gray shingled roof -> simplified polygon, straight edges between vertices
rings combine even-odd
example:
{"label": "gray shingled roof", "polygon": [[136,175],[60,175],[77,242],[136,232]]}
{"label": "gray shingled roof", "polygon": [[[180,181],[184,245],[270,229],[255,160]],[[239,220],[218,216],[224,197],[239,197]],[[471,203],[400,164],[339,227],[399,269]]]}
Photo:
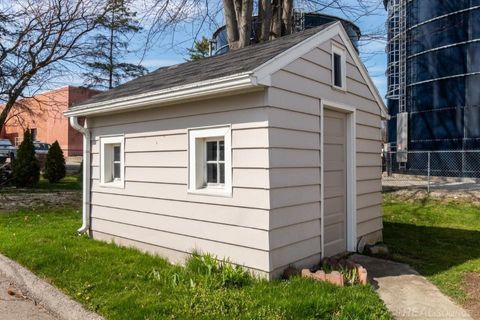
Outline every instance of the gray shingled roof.
{"label": "gray shingled roof", "polygon": [[160,68],[144,76],[142,76],[112,89],[99,94],[74,107],[112,100],[173,87],[227,76],[250,71],[271,59],[291,47],[303,41],[334,23],[330,23],[321,26],[296,33],[263,43],[256,44],[220,55]]}

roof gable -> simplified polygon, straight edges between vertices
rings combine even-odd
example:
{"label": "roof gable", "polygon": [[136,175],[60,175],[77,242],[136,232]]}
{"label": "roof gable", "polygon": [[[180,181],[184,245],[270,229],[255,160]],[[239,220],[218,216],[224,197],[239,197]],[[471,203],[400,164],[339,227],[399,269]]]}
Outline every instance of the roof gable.
{"label": "roof gable", "polygon": [[277,71],[285,67],[292,62],[306,54],[321,44],[339,35],[342,40],[345,47],[356,65],[379,107],[383,118],[389,118],[388,111],[377,89],[369,75],[367,70],[354,47],[341,23],[337,22],[294,46],[288,49],[259,66],[253,70],[253,75],[255,83],[267,86],[271,86],[271,76]]}

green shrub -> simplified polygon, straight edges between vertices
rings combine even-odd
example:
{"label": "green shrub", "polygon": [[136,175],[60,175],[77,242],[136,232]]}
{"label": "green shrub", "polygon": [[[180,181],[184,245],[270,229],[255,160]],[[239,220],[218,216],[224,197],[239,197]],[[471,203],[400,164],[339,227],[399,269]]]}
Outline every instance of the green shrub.
{"label": "green shrub", "polygon": [[51,183],[55,183],[59,181],[65,177],[66,173],[65,160],[62,149],[60,147],[58,141],[55,141],[50,148],[47,155],[45,166],[44,178],[45,178]]}
{"label": "green shrub", "polygon": [[37,185],[39,181],[40,175],[40,166],[38,160],[35,155],[35,150],[29,129],[25,130],[23,142],[20,145],[17,152],[17,158],[13,164],[13,168],[12,173],[16,187],[33,187]]}

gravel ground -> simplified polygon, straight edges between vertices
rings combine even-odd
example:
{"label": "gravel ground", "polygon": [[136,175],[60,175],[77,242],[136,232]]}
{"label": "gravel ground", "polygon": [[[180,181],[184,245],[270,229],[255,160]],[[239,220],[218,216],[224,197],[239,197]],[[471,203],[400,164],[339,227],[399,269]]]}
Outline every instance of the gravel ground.
{"label": "gravel ground", "polygon": [[427,193],[427,191],[422,189],[404,189],[394,190],[384,187],[384,194],[388,194],[393,195],[400,200],[408,201],[413,200],[421,200],[429,198],[445,202],[458,201],[464,202],[468,202],[480,205],[480,190],[458,190],[432,189],[430,193]]}

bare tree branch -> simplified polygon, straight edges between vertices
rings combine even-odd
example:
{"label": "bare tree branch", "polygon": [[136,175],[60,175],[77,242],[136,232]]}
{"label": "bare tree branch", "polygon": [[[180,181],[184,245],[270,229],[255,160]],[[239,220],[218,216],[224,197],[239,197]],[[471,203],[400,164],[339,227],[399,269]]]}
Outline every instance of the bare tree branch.
{"label": "bare tree branch", "polygon": [[75,63],[85,52],[88,46],[88,36],[97,26],[99,19],[103,16],[104,0],[11,0],[8,4],[0,3],[0,8],[2,23],[0,54],[0,102],[4,102],[0,115],[0,132],[19,98],[28,96],[31,92],[40,90],[51,80],[63,75],[70,70],[66,67],[66,63]]}

